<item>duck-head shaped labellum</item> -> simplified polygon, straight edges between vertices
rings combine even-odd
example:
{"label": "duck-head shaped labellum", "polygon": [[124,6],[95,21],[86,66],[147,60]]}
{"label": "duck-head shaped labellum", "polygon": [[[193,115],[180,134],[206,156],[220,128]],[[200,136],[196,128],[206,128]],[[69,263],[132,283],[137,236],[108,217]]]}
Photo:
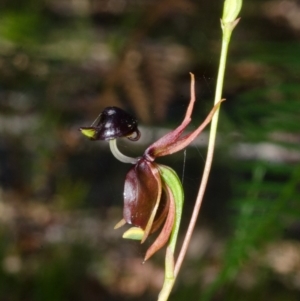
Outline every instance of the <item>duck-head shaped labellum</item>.
{"label": "duck-head shaped labellum", "polygon": [[123,110],[119,108],[115,107],[107,107],[97,118],[94,122],[90,127],[81,127],[80,129],[83,134],[88,137],[92,140],[110,140],[115,139],[121,137],[126,137],[131,140],[135,141],[140,138],[140,132],[138,129],[138,124],[136,119],[132,116]]}

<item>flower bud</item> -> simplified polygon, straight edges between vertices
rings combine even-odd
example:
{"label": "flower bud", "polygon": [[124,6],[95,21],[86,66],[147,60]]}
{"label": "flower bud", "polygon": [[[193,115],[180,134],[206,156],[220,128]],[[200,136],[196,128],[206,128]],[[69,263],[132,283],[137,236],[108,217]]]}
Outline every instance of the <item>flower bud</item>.
{"label": "flower bud", "polygon": [[224,5],[223,11],[222,22],[224,24],[234,22],[237,18],[242,6],[242,0],[225,0]]}

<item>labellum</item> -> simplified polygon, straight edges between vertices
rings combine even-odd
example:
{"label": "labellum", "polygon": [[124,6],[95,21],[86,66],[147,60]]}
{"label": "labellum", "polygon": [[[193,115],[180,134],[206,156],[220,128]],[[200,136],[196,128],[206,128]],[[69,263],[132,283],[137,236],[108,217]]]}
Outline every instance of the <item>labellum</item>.
{"label": "labellum", "polygon": [[115,107],[107,107],[96,119],[90,127],[80,127],[81,132],[92,140],[108,140],[115,139],[121,137],[126,137],[133,141],[137,141],[140,137],[140,132],[138,129],[138,124],[136,119],[132,116],[123,110],[119,108]]}

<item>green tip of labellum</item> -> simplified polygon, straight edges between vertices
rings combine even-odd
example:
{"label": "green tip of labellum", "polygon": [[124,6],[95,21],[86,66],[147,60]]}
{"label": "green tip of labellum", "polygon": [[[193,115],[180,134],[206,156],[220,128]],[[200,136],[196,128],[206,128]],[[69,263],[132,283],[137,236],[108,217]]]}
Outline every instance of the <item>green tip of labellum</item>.
{"label": "green tip of labellum", "polygon": [[133,227],[131,228],[124,233],[122,237],[125,239],[140,240],[142,240],[144,234],[144,230],[140,228],[137,227]]}
{"label": "green tip of labellum", "polygon": [[80,128],[81,133],[91,139],[95,139],[96,131],[95,129],[89,128]]}

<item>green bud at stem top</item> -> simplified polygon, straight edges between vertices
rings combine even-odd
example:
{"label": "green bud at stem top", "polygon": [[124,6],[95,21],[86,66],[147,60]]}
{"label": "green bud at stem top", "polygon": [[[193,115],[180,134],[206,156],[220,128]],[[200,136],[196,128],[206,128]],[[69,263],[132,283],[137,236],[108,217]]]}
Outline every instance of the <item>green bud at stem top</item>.
{"label": "green bud at stem top", "polygon": [[223,11],[222,22],[224,24],[234,22],[237,18],[242,6],[242,0],[225,0],[224,5]]}

